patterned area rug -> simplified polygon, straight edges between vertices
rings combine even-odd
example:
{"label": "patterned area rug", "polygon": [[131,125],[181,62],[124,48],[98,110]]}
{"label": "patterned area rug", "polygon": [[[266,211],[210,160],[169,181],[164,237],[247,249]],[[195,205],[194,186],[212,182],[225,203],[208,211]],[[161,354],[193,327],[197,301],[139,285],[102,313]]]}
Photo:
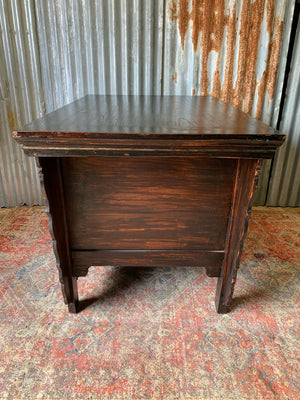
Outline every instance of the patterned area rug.
{"label": "patterned area rug", "polygon": [[87,277],[79,279],[80,298],[88,300],[93,298],[94,302],[77,315],[69,314],[61,296],[46,216],[42,207],[0,209],[0,218],[0,398],[9,399],[219,399],[299,399],[299,309],[300,209],[256,208],[253,212],[235,291],[232,311],[226,315],[217,315],[214,306],[216,278],[208,278],[201,268],[125,268],[103,267],[91,268]]}

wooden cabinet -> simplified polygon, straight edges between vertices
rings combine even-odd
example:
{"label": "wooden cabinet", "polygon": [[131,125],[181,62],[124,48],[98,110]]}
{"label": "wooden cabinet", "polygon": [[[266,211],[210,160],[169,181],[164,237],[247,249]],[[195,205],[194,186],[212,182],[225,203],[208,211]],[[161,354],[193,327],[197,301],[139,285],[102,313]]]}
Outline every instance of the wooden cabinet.
{"label": "wooden cabinet", "polygon": [[50,224],[64,298],[71,312],[78,312],[77,277],[87,275],[90,265],[147,266],[186,266],[205,267],[209,276],[218,277],[216,307],[218,312],[225,314],[229,309],[252,202],[262,159],[273,157],[276,149],[285,137],[273,129],[225,103],[212,97],[158,96],[86,96],[14,132],[15,139],[22,144],[25,153],[38,159],[49,207]]}

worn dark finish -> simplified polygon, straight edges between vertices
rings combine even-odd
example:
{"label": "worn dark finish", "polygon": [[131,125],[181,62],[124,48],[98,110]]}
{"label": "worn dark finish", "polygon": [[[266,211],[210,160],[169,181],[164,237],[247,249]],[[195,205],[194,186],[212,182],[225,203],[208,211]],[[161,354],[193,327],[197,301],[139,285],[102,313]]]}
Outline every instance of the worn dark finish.
{"label": "worn dark finish", "polygon": [[145,249],[164,250],[170,249],[223,250],[225,246],[225,239],[237,161],[230,159],[225,160],[219,159],[215,160],[190,157],[159,158],[155,157],[132,158],[116,157],[109,158],[99,157],[70,157],[62,159],[62,171],[67,209],[67,215],[71,248],[76,250],[89,249],[95,250],[104,249],[130,249],[141,250]]}
{"label": "worn dark finish", "polygon": [[91,265],[147,266],[201,266],[206,268],[207,275],[219,277],[216,300],[217,312],[228,312],[230,304],[257,179],[261,158],[272,158],[276,149],[284,141],[284,136],[273,129],[221,101],[210,97],[108,96],[87,96],[30,124],[13,133],[27,154],[39,157],[49,204],[54,246],[56,252],[63,294],[71,312],[78,311],[77,277],[86,275]]}
{"label": "worn dark finish", "polygon": [[230,305],[235,283],[244,241],[247,232],[248,220],[250,216],[253,198],[258,181],[261,163],[260,159],[257,161],[246,159],[245,160],[239,159],[234,186],[232,204],[226,238],[225,255],[221,273],[218,282],[216,298],[216,305],[218,313],[226,313]]}
{"label": "worn dark finish", "polygon": [[49,218],[49,225],[50,231],[53,241],[53,247],[57,262],[57,267],[59,272],[59,276],[65,303],[68,304],[69,311],[75,313],[78,306],[78,301],[77,278],[72,272],[71,255],[70,257],[69,245],[68,228],[66,218],[66,206],[64,196],[64,190],[62,182],[60,163],[60,158],[40,158],[38,164],[41,168],[40,174],[42,183],[46,193],[48,201],[47,211]]}
{"label": "worn dark finish", "polygon": [[88,96],[62,108],[22,128],[15,132],[15,138],[21,143],[26,154],[36,156],[102,155],[171,156],[182,155],[186,156],[225,157],[272,158],[276,147],[280,146],[284,137],[272,128],[225,103],[212,97],[180,96]]}
{"label": "worn dark finish", "polygon": [[145,266],[154,267],[158,267],[175,266],[173,267],[185,266],[206,267],[208,276],[220,276],[222,263],[224,258],[224,251],[203,251],[191,250],[187,251],[177,250],[179,251],[171,250],[105,250],[93,251],[72,251],[71,254],[73,266],[73,274],[78,277],[87,275],[88,269],[91,265],[116,265],[122,267],[140,267]]}

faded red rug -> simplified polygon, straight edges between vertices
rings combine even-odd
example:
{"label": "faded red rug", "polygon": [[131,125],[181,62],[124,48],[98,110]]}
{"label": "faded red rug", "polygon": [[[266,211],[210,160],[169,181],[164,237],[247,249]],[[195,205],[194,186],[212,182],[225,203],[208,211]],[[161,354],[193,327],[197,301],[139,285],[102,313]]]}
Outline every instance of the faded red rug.
{"label": "faded red rug", "polygon": [[0,398],[13,399],[222,399],[300,399],[299,330],[300,209],[256,208],[253,212],[235,291],[232,311],[226,315],[217,315],[214,306],[216,278],[208,278],[201,268],[91,268],[87,277],[79,279],[80,299],[97,299],[78,315],[69,314],[63,302],[45,213],[42,207],[0,209],[0,353]]}

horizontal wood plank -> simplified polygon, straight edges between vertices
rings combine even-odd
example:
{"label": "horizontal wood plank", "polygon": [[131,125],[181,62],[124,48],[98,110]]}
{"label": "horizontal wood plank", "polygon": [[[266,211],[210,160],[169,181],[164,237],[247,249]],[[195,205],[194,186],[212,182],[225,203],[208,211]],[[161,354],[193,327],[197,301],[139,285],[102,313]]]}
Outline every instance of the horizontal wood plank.
{"label": "horizontal wood plank", "polygon": [[224,255],[224,252],[194,251],[151,251],[153,250],[145,251],[112,250],[92,251],[73,251],[71,253],[73,269],[73,276],[85,276],[88,272],[88,268],[92,266],[109,266],[132,267],[177,267],[181,266],[202,267],[206,267],[209,276],[219,276]]}
{"label": "horizontal wood plank", "polygon": [[172,158],[173,159],[147,157],[140,159],[84,157],[62,159],[62,173],[64,184],[70,243],[71,248],[82,249],[171,249],[224,250],[225,238],[230,207],[236,166],[236,160],[219,160]]}

